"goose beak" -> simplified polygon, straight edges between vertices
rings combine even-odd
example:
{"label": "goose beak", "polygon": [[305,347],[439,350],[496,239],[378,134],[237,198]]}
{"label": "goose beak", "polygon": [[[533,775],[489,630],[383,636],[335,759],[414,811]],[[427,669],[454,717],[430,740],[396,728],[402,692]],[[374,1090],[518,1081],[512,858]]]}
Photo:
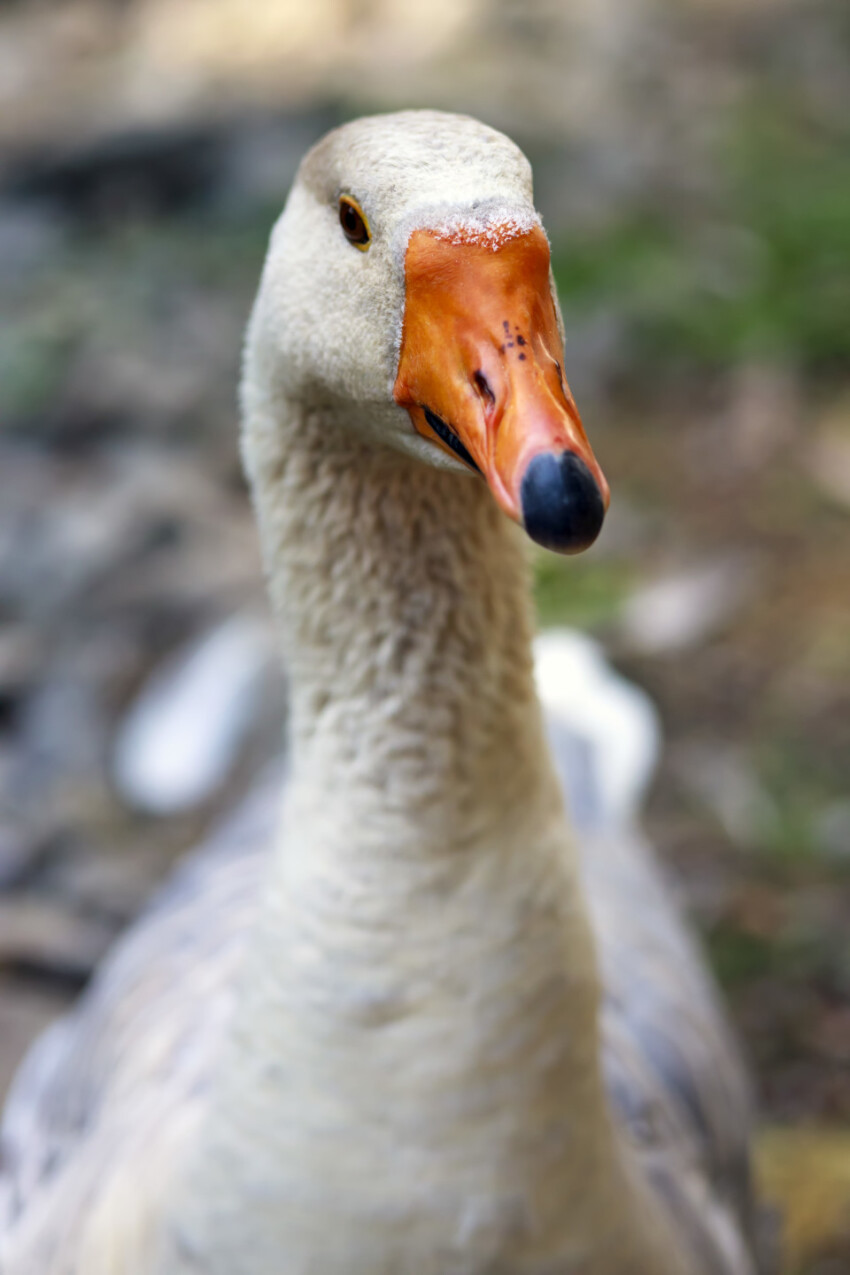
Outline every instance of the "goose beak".
{"label": "goose beak", "polygon": [[501,508],[537,542],[558,552],[573,553],[588,547],[598,535],[609,500],[608,486],[590,447],[560,364],[561,342],[550,284],[548,240],[540,227],[518,235],[514,228],[494,227],[485,234],[417,229],[410,236],[405,259],[405,311],[394,399],[409,412],[416,431],[482,473]]}

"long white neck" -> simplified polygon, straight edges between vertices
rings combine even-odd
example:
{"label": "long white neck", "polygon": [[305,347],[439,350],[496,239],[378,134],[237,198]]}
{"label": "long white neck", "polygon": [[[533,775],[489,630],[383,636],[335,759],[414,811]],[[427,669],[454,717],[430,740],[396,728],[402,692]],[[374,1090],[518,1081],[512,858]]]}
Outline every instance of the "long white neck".
{"label": "long white neck", "polygon": [[[511,835],[504,821],[519,821],[526,842],[561,818],[561,801],[546,754],[532,672],[528,588],[520,547],[483,484],[348,438],[329,413],[299,416],[296,430],[247,439],[266,568],[292,691],[290,732],[296,792],[320,785],[322,809],[331,817],[339,809],[346,859],[361,836],[404,869],[407,851],[420,862],[442,860],[467,846]],[[356,815],[378,820],[377,836],[368,823],[351,826]]]}
{"label": "long white neck", "polygon": [[249,416],[246,447],[269,581],[291,684],[291,768],[268,894],[252,945],[244,985],[182,1220],[183,1241],[216,1271],[391,1275],[572,1270],[639,1273],[677,1271],[664,1240],[638,1220],[643,1203],[610,1127],[599,1075],[596,969],[558,787],[548,756],[532,677],[528,591],[520,547],[482,482],[425,466],[351,437],[331,410],[301,411],[279,403]]}

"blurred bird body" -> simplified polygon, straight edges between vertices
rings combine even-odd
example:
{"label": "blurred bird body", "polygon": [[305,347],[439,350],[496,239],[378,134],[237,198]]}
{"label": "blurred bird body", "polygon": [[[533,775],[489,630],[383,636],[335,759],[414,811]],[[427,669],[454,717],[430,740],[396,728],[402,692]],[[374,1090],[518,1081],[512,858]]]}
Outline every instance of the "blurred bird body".
{"label": "blurred bird body", "polygon": [[[457,414],[404,395],[444,391],[410,360],[403,333],[410,244],[428,256],[430,234],[482,267],[523,236],[547,279],[526,160],[507,140],[470,120],[421,112],[358,122],[330,136],[306,159],[272,243],[247,342],[243,390],[244,448],[291,695],[288,765],[189,863],[110,958],[76,1012],[42,1038],[21,1072],[3,1125],[0,1182],[0,1271],[5,1275],[307,1275],[401,1275],[751,1275],[748,1091],[712,988],[631,817],[655,748],[653,719],[589,650],[543,649],[539,669],[553,711],[546,728],[535,688],[525,560],[502,510],[559,544],[581,547],[597,524],[604,490],[552,347],[556,310],[514,343],[456,338],[476,376],[454,390]],[[582,464],[552,464],[544,493],[523,481],[554,448]],[[534,454],[516,431],[521,399],[534,421]],[[361,223],[335,219],[340,193],[364,210]],[[573,791],[574,829],[565,818],[564,789]]]}

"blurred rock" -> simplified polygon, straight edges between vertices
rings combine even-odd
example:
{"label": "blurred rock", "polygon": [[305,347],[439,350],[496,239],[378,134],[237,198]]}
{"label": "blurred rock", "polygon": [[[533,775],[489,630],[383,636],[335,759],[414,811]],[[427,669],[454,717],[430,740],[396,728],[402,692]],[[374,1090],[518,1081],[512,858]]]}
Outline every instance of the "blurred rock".
{"label": "blurred rock", "polygon": [[6,286],[55,256],[62,239],[60,220],[55,211],[30,206],[26,201],[0,200],[0,278]]}
{"label": "blurred rock", "polygon": [[729,461],[742,471],[752,471],[761,467],[794,436],[799,420],[800,386],[793,369],[771,363],[746,362],[733,375],[728,425]]}
{"label": "blurred rock", "polygon": [[0,600],[9,599],[24,620],[62,609],[76,593],[95,580],[110,563],[123,556],[139,529],[115,485],[104,481],[105,475],[96,471],[79,472],[64,466],[51,466],[23,447],[4,449],[0,471],[0,494],[4,515],[0,532]]}
{"label": "blurred rock", "polygon": [[35,638],[26,625],[20,624],[8,624],[0,628],[0,730],[4,716],[8,716],[13,701],[20,696],[36,677],[43,658],[43,643]]}
{"label": "blurred rock", "polygon": [[7,163],[2,183],[8,197],[58,205],[66,215],[82,217],[88,224],[102,220],[113,222],[123,216],[152,216],[168,214],[204,199],[209,194],[218,164],[218,140],[214,132],[199,127],[193,129],[143,130],[116,133],[58,148],[45,148],[28,152]]}
{"label": "blurred rock", "polygon": [[611,308],[598,310],[591,314],[571,314],[569,297],[563,297],[562,306],[566,334],[565,355],[565,372],[571,389],[579,405],[599,402],[604,396],[614,374],[622,368],[630,353],[628,325],[624,314]]}
{"label": "blurred rock", "polygon": [[832,803],[822,810],[816,819],[815,836],[823,854],[839,863],[850,863],[850,800],[841,800]]}
{"label": "blurred rock", "polygon": [[785,449],[797,435],[802,420],[801,385],[794,369],[768,362],[746,361],[733,369],[724,380],[720,403],[706,419],[701,420],[689,430],[686,439],[686,452],[693,478],[702,484],[722,487],[749,481]]}
{"label": "blurred rock", "polygon": [[113,927],[102,921],[77,915],[63,903],[27,895],[8,895],[0,899],[0,965],[24,965],[73,980],[84,980],[105,953],[114,936]]}
{"label": "blurred rock", "polygon": [[660,525],[662,521],[657,510],[631,499],[627,493],[618,490],[617,496],[606,514],[600,534],[593,547],[594,557],[622,562],[635,561],[641,554],[649,552],[653,540],[661,534]]}
{"label": "blurred rock", "polygon": [[65,780],[87,776],[98,771],[105,757],[107,724],[96,686],[69,671],[65,677],[57,670],[58,675],[47,677],[28,701],[23,717],[20,742],[22,751],[46,783],[58,778]]}
{"label": "blurred rock", "polygon": [[38,853],[38,842],[22,829],[16,826],[9,820],[0,815],[0,890],[8,888],[17,884],[33,861]]}
{"label": "blurred rock", "polygon": [[238,616],[208,632],[155,671],[126,715],[115,742],[113,772],[118,791],[131,806],[156,815],[170,815],[193,808],[210,797],[235,764],[253,718],[259,713],[259,699],[265,676],[274,665],[274,650],[268,627],[252,617]]}
{"label": "blurred rock", "polygon": [[648,655],[662,655],[698,646],[722,629],[745,603],[756,578],[752,562],[737,558],[712,562],[681,571],[645,585],[634,592],[624,605],[621,623],[622,638],[632,652]]}
{"label": "blurred rock", "polygon": [[2,1107],[9,1084],[24,1054],[38,1034],[43,1030],[69,1006],[72,993],[64,994],[56,990],[29,986],[25,988],[0,978],[0,1107]]}
{"label": "blurred rock", "polygon": [[705,741],[687,741],[679,744],[671,761],[675,773],[687,789],[714,817],[732,842],[744,848],[752,848],[777,821],[777,811],[771,798],[760,783],[750,762],[738,749]]}
{"label": "blurred rock", "polygon": [[815,432],[814,437],[806,439],[805,463],[810,475],[824,494],[844,509],[850,509],[850,400],[842,400],[832,408]]}
{"label": "blurred rock", "polygon": [[140,845],[127,844],[127,830],[117,826],[114,837],[103,847],[89,846],[61,854],[51,866],[49,873],[42,874],[46,885],[74,907],[86,914],[92,913],[122,925],[132,919],[147,901],[158,883],[168,871],[174,857],[160,836]]}

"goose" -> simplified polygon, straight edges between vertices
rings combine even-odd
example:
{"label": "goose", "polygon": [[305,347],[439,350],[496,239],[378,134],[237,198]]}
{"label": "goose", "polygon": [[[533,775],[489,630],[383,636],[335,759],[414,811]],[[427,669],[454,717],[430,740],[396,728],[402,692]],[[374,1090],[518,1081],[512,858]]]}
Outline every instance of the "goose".
{"label": "goose", "polygon": [[609,495],[563,373],[563,328],[527,158],[509,138],[466,116],[412,111],[360,119],[329,133],[306,155],[273,233],[247,335],[241,393],[243,445],[280,651],[291,687],[286,763],[177,875],[108,959],[77,1008],[35,1044],[12,1090],[3,1126],[0,1172],[0,1269],[4,1275],[750,1275],[758,1269],[748,1151],[752,1119],[749,1086],[711,981],[648,849],[628,819],[571,827],[557,719],[545,720],[535,688],[525,538],[566,554],[587,548],[599,532]]}

